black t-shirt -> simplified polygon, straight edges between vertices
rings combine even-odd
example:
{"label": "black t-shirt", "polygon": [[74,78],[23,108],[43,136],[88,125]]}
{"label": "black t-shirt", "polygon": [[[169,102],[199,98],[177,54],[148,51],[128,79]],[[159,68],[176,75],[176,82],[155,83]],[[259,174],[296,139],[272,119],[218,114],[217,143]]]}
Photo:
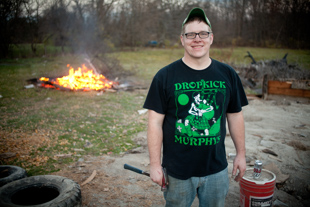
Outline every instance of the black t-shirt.
{"label": "black t-shirt", "polygon": [[233,113],[240,112],[243,106],[248,104],[246,96],[239,77],[233,68],[225,64],[219,62],[213,59],[210,66],[203,70],[195,70],[189,67],[180,59],[161,69],[155,76],[150,87],[146,100],[143,107],[165,115],[163,126],[163,166],[166,167],[168,174],[179,179],[187,179],[191,177],[202,177],[219,172],[227,167],[226,153],[224,143],[226,132],[226,113]]}

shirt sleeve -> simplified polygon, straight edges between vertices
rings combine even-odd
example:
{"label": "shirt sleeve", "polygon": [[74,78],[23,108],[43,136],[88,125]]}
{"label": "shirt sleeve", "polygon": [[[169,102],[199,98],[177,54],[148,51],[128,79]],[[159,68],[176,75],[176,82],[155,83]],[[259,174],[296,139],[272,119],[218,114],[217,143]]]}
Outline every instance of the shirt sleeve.
{"label": "shirt sleeve", "polygon": [[150,86],[143,108],[149,109],[161,114],[165,114],[167,109],[166,99],[165,95],[166,95],[163,84],[163,80],[161,80],[159,74],[156,74]]}
{"label": "shirt sleeve", "polygon": [[236,72],[233,73],[232,90],[230,100],[227,110],[227,113],[237,113],[241,111],[243,106],[244,106],[248,105],[248,101],[243,87],[240,78]]}

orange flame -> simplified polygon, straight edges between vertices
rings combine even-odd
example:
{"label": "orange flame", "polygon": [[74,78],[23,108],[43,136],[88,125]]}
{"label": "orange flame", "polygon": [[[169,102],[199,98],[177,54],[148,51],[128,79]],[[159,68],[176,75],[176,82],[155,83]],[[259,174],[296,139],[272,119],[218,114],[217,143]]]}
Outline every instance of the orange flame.
{"label": "orange flame", "polygon": [[109,80],[104,76],[101,74],[95,74],[92,72],[94,71],[89,69],[83,64],[81,69],[80,67],[76,70],[68,64],[67,67],[70,67],[69,71],[69,75],[61,77],[62,78],[51,79],[44,77],[40,77],[40,81],[44,82],[48,82],[52,84],[48,84],[44,83],[41,85],[44,87],[51,87],[51,85],[58,89],[60,87],[69,89],[74,90],[81,90],[85,91],[94,90],[100,90],[112,88],[113,84],[117,84],[114,82]]}

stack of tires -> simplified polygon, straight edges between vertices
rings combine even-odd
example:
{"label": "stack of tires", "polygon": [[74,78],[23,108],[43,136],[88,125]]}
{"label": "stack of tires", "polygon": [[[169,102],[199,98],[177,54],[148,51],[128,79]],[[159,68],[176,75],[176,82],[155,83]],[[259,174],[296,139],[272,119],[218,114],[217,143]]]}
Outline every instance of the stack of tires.
{"label": "stack of tires", "polygon": [[51,175],[43,175],[27,177],[26,171],[22,168],[16,166],[8,165],[2,165],[0,168],[0,207],[22,207],[26,206],[47,207],[82,207],[82,202],[80,186],[74,181],[64,177]]}

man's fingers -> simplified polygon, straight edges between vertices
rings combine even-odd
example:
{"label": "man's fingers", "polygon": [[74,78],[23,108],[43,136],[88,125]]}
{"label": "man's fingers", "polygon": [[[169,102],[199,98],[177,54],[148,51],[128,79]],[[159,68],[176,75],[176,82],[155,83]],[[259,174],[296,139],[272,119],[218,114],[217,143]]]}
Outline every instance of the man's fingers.
{"label": "man's fingers", "polygon": [[239,182],[241,180],[239,176],[237,176],[237,178],[236,176],[234,180],[237,182]]}
{"label": "man's fingers", "polygon": [[244,176],[245,172],[245,170],[243,170],[239,172],[239,176],[242,178]]}
{"label": "man's fingers", "polygon": [[245,173],[246,167],[246,161],[244,156],[236,156],[236,158],[234,160],[233,165],[233,169],[232,174],[234,178],[235,176],[235,181],[239,182],[241,180]]}
{"label": "man's fingers", "polygon": [[237,182],[239,182],[242,178],[244,176],[240,176],[240,173],[238,173],[238,174],[235,178],[234,180]]}
{"label": "man's fingers", "polygon": [[162,186],[162,179],[155,178],[151,178],[153,182],[161,186]]}
{"label": "man's fingers", "polygon": [[240,168],[237,175],[237,167],[234,167],[233,170],[232,174],[234,178],[235,181],[238,182],[241,180],[245,173],[245,170],[244,169],[240,170]]}
{"label": "man's fingers", "polygon": [[161,168],[156,168],[158,169],[151,169],[151,174],[150,172],[151,177],[150,175],[152,181],[157,184],[161,186],[162,184],[162,179],[163,175],[162,170]]}
{"label": "man's fingers", "polygon": [[237,169],[236,165],[233,165],[233,169],[232,174],[234,176],[236,176],[237,170]]}

